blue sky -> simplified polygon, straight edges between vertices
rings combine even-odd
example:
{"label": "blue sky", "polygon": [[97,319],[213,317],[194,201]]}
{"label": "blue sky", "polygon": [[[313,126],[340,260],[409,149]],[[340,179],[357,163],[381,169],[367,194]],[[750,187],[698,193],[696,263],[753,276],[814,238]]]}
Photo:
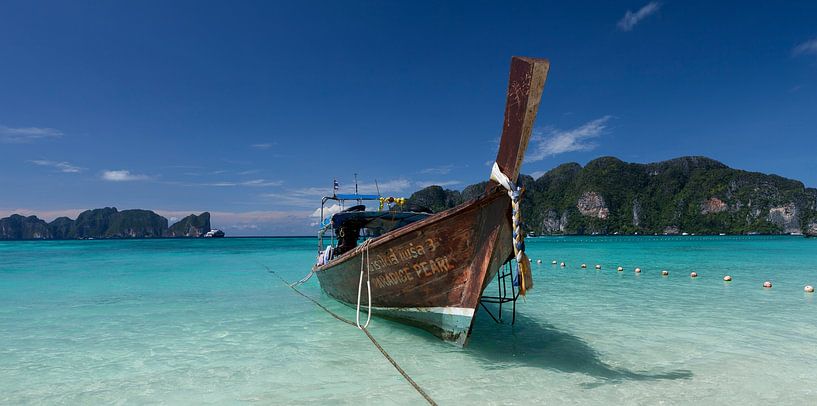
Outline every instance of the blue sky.
{"label": "blue sky", "polygon": [[47,219],[93,207],[148,208],[172,218],[209,209],[214,224],[232,235],[312,234],[310,216],[337,177],[344,189],[351,187],[354,172],[367,192],[376,178],[384,194],[405,195],[432,182],[456,189],[487,178],[500,132],[509,60],[512,54],[550,58],[551,68],[524,173],[540,173],[566,161],[586,162],[598,156],[613,155],[627,161],[650,162],[686,155],[707,155],[736,168],[780,174],[817,187],[817,2],[624,1],[620,2],[232,2],[53,2],[3,1],[0,8],[0,212],[36,213]]}

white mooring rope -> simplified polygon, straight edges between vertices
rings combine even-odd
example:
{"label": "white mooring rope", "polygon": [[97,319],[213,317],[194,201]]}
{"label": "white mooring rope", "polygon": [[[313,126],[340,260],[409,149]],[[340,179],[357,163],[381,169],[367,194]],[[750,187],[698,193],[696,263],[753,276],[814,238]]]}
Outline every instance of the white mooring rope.
{"label": "white mooring rope", "polygon": [[[356,323],[357,327],[363,330],[368,326],[371,319],[371,292],[370,275],[369,252],[369,240],[366,240],[361,247],[361,270],[360,274],[358,292],[356,312]],[[368,302],[368,315],[365,324],[361,327],[360,320],[360,315],[361,297],[364,269],[365,265]]]}

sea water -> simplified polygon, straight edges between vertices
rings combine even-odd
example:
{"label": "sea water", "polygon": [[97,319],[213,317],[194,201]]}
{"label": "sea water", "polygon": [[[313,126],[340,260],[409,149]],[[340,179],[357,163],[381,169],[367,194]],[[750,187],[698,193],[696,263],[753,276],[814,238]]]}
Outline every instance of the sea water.
{"label": "sea water", "polygon": [[[807,404],[817,403],[817,294],[804,293],[804,285],[817,285],[817,240],[794,237],[575,237],[527,239],[536,285],[517,305],[516,324],[510,324],[512,314],[506,306],[501,325],[480,309],[469,345],[461,350],[415,328],[375,318],[370,327],[371,333],[413,379],[441,404]],[[335,319],[284,285],[270,270],[293,282],[308,273],[317,251],[313,238],[230,239],[196,240],[50,241],[0,242],[0,404],[373,404],[423,404],[423,400],[360,331]],[[301,289],[343,317],[354,318],[354,311],[324,295],[313,277]],[[766,279],[773,283],[771,290],[761,287]],[[728,273],[734,281],[721,280]],[[566,262],[565,268],[550,262]]]}

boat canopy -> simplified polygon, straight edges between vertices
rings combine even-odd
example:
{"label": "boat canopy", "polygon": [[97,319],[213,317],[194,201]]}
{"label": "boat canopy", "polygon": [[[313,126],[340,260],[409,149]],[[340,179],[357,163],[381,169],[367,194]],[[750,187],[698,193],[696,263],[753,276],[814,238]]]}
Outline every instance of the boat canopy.
{"label": "boat canopy", "polygon": [[330,200],[336,200],[340,201],[349,200],[380,200],[380,195],[358,194],[336,194],[332,196],[327,196],[323,198],[323,201]]}
{"label": "boat canopy", "polygon": [[376,226],[383,223],[389,223],[392,229],[401,227],[404,225],[420,220],[431,215],[427,213],[409,212],[387,211],[345,211],[334,214],[331,219],[331,223],[335,229],[341,228],[348,222],[359,224],[367,228],[371,229],[373,224],[377,228],[383,228]]}

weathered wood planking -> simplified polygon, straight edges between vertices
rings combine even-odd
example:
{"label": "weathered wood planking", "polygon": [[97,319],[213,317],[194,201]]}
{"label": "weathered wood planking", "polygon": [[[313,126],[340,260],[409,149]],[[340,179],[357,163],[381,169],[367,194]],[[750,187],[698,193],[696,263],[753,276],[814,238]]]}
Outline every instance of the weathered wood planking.
{"label": "weathered wood planking", "polygon": [[[482,292],[495,275],[501,265],[512,255],[511,236],[510,201],[503,189],[498,188],[480,198],[399,229],[371,241],[368,246],[360,246],[323,266],[314,268],[324,291],[336,299],[351,306],[356,306],[361,266],[367,249],[374,313],[425,328],[443,339],[464,345],[470,333],[473,315],[478,305]],[[368,305],[364,281],[362,306]]]}
{"label": "weathered wood planking", "polygon": [[524,159],[525,153],[536,117],[549,67],[549,60],[520,57],[512,57],[507,97],[502,134],[496,161],[502,171],[511,181],[516,182]]}

